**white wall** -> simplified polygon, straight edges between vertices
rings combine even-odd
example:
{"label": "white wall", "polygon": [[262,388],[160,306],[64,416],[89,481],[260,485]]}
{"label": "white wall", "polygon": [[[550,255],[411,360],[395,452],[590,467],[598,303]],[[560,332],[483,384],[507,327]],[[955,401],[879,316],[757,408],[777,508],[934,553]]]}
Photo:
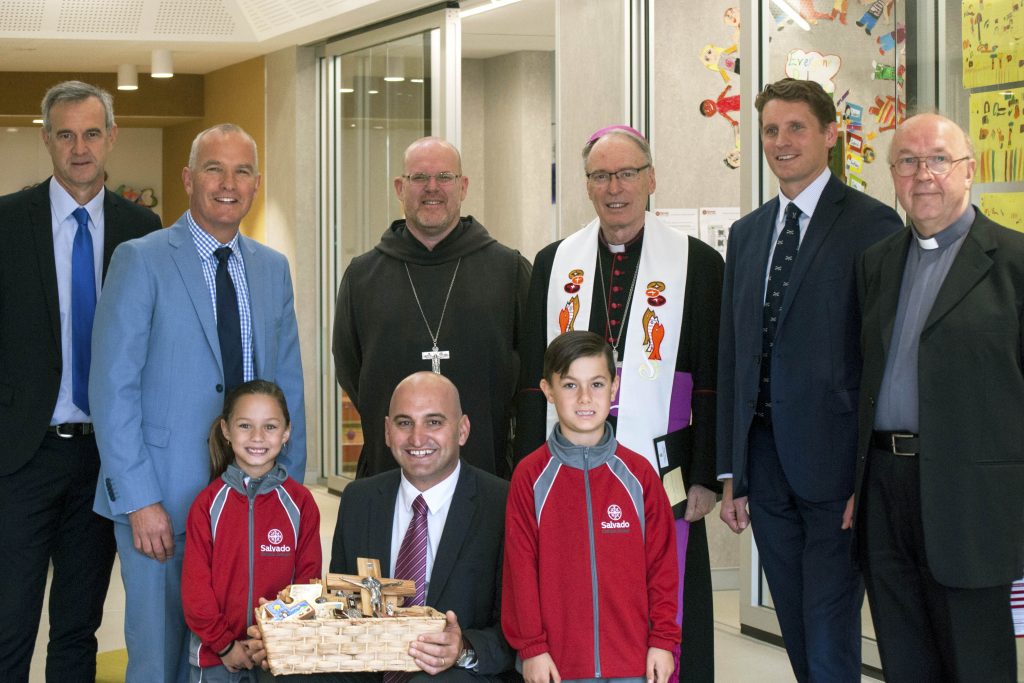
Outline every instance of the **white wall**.
{"label": "white wall", "polygon": [[[107,187],[112,190],[123,184],[138,190],[153,188],[159,201],[162,197],[162,130],[158,128],[119,128],[117,141],[108,159],[106,169],[109,176]],[[52,161],[41,139],[40,127],[12,127],[0,130],[0,159],[9,160],[0,166],[0,195],[11,193],[44,180],[52,174]],[[158,203],[154,210],[162,216],[162,205]],[[176,216],[164,221],[165,225],[174,220]]]}

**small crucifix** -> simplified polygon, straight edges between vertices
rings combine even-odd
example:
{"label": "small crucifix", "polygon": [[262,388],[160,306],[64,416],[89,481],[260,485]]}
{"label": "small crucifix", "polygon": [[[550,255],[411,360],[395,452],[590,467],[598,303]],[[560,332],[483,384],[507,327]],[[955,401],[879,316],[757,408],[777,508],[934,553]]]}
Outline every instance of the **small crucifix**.
{"label": "small crucifix", "polygon": [[450,354],[448,350],[440,351],[435,342],[431,351],[426,351],[422,352],[422,359],[431,361],[432,365],[432,371],[436,374],[441,374],[440,365],[440,360],[445,359],[450,359]]}
{"label": "small crucifix", "polygon": [[338,590],[352,592],[359,590],[361,601],[361,610],[364,616],[381,616],[392,613],[395,607],[400,606],[402,597],[415,595],[416,591],[415,583],[410,580],[386,579],[382,580],[379,561],[375,559],[357,558],[358,575],[351,575],[328,573],[326,582],[329,590]]}

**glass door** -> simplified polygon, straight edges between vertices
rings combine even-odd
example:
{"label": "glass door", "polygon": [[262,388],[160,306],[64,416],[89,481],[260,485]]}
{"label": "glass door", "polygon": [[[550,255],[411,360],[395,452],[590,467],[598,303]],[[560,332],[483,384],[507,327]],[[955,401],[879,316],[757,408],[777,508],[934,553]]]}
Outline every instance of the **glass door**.
{"label": "glass door", "polygon": [[394,195],[393,179],[402,173],[403,153],[410,142],[425,135],[438,135],[458,145],[460,79],[458,10],[447,9],[369,29],[327,44],[319,64],[321,155],[321,229],[325,279],[320,308],[323,339],[321,364],[322,432],[322,467],[331,489],[340,490],[354,475],[363,440],[358,413],[337,382],[331,348],[336,292],[351,259],[371,249],[392,221],[402,218],[401,207]]}

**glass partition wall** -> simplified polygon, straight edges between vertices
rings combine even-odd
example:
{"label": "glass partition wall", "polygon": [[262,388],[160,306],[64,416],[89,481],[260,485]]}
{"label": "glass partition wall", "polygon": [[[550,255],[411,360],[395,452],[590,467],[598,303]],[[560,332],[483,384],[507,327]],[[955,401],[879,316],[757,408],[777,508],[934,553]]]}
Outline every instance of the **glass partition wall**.
{"label": "glass partition wall", "polygon": [[337,384],[331,346],[336,291],[351,259],[371,249],[391,222],[402,217],[402,208],[395,197],[393,179],[402,173],[403,153],[410,142],[425,135],[438,135],[454,141],[458,128],[458,11],[445,9],[404,21],[398,21],[329,43],[320,59],[321,201],[322,266],[327,281],[321,303],[323,350],[320,378],[325,472],[330,489],[338,490],[353,476],[363,441],[361,426],[354,406]]}

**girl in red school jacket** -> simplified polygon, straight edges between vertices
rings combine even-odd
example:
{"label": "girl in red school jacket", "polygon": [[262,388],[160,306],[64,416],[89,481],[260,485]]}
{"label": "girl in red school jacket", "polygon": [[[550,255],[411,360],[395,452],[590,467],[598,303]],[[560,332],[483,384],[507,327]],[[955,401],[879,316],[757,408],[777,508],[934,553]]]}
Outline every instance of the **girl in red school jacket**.
{"label": "girl in red school jacket", "polygon": [[193,682],[239,681],[238,672],[244,673],[240,681],[256,681],[256,668],[244,643],[246,628],[253,623],[260,596],[272,600],[283,587],[321,577],[322,559],[319,531],[319,512],[311,494],[275,462],[290,435],[290,419],[284,396],[278,385],[260,379],[241,384],[226,397],[223,413],[212,425],[209,442],[213,482],[197,496],[188,515],[182,581],[182,599],[186,622],[191,632],[189,651]]}

